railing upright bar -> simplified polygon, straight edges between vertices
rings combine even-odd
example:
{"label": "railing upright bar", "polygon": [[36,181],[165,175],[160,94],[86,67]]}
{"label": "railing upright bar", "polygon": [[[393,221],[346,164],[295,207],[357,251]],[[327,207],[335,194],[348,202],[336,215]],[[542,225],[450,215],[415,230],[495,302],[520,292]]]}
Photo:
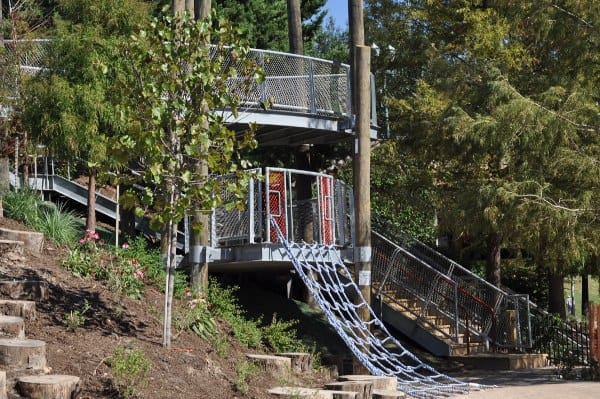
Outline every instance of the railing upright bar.
{"label": "railing upright bar", "polygon": [[314,65],[314,61],[311,59],[309,59],[309,97],[310,95],[309,101],[310,113],[315,115],[316,111],[316,99],[315,84]]}
{"label": "railing upright bar", "polygon": [[249,178],[248,197],[248,205],[245,212],[248,212],[248,243],[255,243],[255,230],[254,225],[255,221],[254,219],[255,211],[254,206],[255,208],[254,193],[254,178]]}
{"label": "railing upright bar", "polygon": [[[458,294],[458,288],[457,284],[453,284],[454,290],[454,313],[455,335],[455,339],[456,343],[459,343],[459,315]],[[468,328],[468,322],[467,324],[467,330]]]}

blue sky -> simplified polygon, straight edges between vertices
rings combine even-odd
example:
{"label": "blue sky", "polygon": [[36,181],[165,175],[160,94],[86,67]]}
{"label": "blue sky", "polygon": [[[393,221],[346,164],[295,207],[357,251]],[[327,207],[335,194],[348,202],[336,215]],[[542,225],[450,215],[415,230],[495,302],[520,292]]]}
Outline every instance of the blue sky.
{"label": "blue sky", "polygon": [[344,28],[346,27],[348,20],[348,0],[328,0],[325,7],[328,11],[327,19],[330,16],[334,18],[336,26]]}

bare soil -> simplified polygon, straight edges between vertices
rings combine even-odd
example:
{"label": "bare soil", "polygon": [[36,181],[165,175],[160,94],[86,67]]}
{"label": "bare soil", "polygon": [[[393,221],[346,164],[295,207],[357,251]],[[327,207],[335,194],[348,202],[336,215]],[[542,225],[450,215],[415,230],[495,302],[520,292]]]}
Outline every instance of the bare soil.
{"label": "bare soil", "polygon": [[[245,354],[251,351],[232,338],[229,326],[220,321],[220,328],[226,333],[230,348],[228,356],[220,357],[210,343],[193,334],[185,332],[175,338],[170,349],[162,348],[162,313],[164,296],[156,287],[147,287],[143,299],[137,300],[114,293],[100,282],[76,277],[61,267],[61,260],[66,256],[66,249],[46,243],[43,254],[37,255],[25,251],[24,262],[17,264],[8,264],[0,259],[0,279],[42,279],[47,281],[49,286],[49,299],[37,304],[38,318],[26,324],[26,335],[30,338],[46,341],[48,371],[54,374],[66,374],[80,376],[84,387],[79,398],[121,398],[114,386],[112,373],[108,360],[118,346],[142,350],[152,362],[148,385],[139,392],[139,397],[156,399],[193,398],[219,399],[224,398],[268,398],[267,390],[276,385],[322,386],[324,377],[317,373],[291,377],[291,380],[281,381],[267,375],[255,375],[249,380],[247,392],[243,393],[235,389],[235,382],[238,377],[236,366],[245,360]],[[91,308],[85,313],[86,323],[74,332],[67,331],[63,321],[66,313],[75,310],[81,310],[86,299]],[[14,229],[31,230],[21,224],[6,218],[0,218],[0,226]]]}

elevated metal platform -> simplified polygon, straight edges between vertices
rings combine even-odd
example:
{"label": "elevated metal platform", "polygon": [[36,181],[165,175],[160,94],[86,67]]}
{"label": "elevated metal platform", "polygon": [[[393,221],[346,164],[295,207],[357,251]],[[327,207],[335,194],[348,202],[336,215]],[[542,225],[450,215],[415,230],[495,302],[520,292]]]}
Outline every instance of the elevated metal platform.
{"label": "elevated metal platform", "polygon": [[[224,121],[234,130],[240,132],[245,131],[250,123],[256,123],[258,128],[256,138],[261,146],[274,145],[327,144],[353,138],[354,118],[351,111],[350,67],[348,65],[316,58],[272,51],[252,49],[247,56],[261,66],[265,73],[265,81],[248,88],[240,83],[239,79],[229,79],[228,86],[232,91],[241,96],[239,113],[236,117],[227,109],[221,110]],[[23,70],[30,74],[44,72],[44,62],[50,41],[46,39],[13,41],[5,39],[4,61],[20,64]],[[372,123],[371,138],[377,139],[375,107],[373,105],[371,119]],[[10,89],[15,82],[2,74],[0,84]],[[240,67],[228,56],[224,56],[224,67]],[[376,105],[374,79],[372,81],[371,87],[372,103]],[[0,115],[6,117],[10,112],[9,108],[0,106]]]}

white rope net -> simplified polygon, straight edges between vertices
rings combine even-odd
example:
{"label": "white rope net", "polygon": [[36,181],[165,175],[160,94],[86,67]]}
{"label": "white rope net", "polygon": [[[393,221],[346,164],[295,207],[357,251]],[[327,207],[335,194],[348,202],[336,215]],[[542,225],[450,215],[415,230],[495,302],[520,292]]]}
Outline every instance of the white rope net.
{"label": "white rope net", "polygon": [[[352,352],[372,375],[396,376],[398,381],[398,390],[416,398],[434,398],[462,393],[468,393],[470,389],[481,388],[480,386],[463,382],[439,372],[421,361],[392,336],[364,299],[359,288],[352,279],[352,275],[337,253],[334,246],[328,246],[320,244],[293,243],[286,240],[276,225],[272,223],[278,234],[279,240],[283,245],[288,256],[292,261],[297,272],[304,282],[325,314],[330,323]],[[370,314],[370,322],[363,322],[359,315],[362,308],[366,308]]]}

